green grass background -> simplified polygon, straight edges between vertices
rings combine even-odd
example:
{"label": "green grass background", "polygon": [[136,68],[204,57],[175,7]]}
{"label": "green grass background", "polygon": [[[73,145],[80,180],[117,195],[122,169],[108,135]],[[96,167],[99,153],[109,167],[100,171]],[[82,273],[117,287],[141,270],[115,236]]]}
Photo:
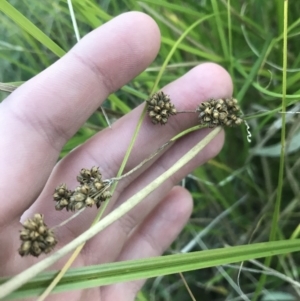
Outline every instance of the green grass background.
{"label": "green grass background", "polygon": [[[174,254],[184,250],[196,251],[268,241],[274,222],[272,223],[278,185],[282,126],[280,113],[282,102],[283,47],[283,0],[270,1],[252,0],[247,1],[203,0],[171,1],[146,0],[142,1],[92,0],[74,0],[73,5],[81,37],[120,13],[133,10],[143,11],[153,17],[159,25],[162,36],[162,45],[158,56],[151,66],[126,86],[109,97],[105,105],[110,119],[120,118],[147,98],[163,63],[175,42],[186,29],[199,19],[212,15],[193,29],[181,43],[173,55],[159,83],[159,88],[179,77],[198,64],[208,61],[216,62],[226,68],[231,74],[234,84],[234,95],[239,101],[251,127],[252,143],[247,143],[245,126],[226,130],[226,141],[223,149],[217,157],[203,166],[197,168],[185,180],[186,187],[192,192],[195,205],[193,214],[189,222],[166,254]],[[13,83],[26,81],[49,66],[74,45],[76,40],[66,1],[12,0],[8,2],[0,0],[0,83]],[[231,266],[212,267],[184,273],[187,282],[197,300],[253,300],[259,281],[264,287],[259,300],[300,300],[300,291],[286,279],[277,275],[268,276],[265,283],[261,283],[261,269],[252,262],[245,262],[239,275],[239,262]],[[286,114],[286,149],[280,213],[276,233],[276,240],[295,239],[299,237],[300,162],[299,155],[300,141],[299,114]],[[286,96],[287,111],[299,111],[300,46],[299,39],[300,7],[297,1],[290,1],[289,7]],[[191,300],[178,273],[149,279],[137,300]],[[62,150],[61,156],[65,156],[70,151],[106,126],[105,120],[100,111],[95,113]],[[270,266],[289,279],[299,280],[299,254],[286,252],[282,255],[274,257]],[[202,237],[189,249],[199,232]],[[0,92],[1,100],[7,96],[7,92]],[[13,6],[14,10],[7,3]]]}

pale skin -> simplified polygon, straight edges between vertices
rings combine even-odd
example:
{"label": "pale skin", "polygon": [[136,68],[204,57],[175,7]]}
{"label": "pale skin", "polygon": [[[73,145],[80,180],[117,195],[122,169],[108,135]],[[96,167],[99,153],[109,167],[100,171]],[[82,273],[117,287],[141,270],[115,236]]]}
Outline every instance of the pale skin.
{"label": "pale skin", "polygon": [[[45,215],[45,222],[51,228],[69,217],[71,213],[55,211],[52,196],[55,187],[65,181],[71,189],[76,186],[76,176],[81,168],[99,166],[104,178],[110,178],[116,176],[143,108],[143,104],[105,129],[77,148],[57,164],[60,150],[69,138],[73,136],[95,110],[104,102],[108,95],[126,84],[151,64],[160,49],[160,32],[155,22],[146,14],[131,12],[119,16],[87,35],[62,58],[50,67],[21,86],[0,104],[0,189],[2,197],[0,216],[0,276],[12,276],[25,269],[42,258],[20,257],[17,251],[20,243],[18,235],[22,221],[37,212]],[[217,154],[223,145],[224,135],[223,131],[194,159],[126,215],[88,242],[72,267],[148,257],[161,255],[178,235],[188,220],[193,208],[192,198],[187,190],[176,185],[185,175]],[[181,110],[195,109],[198,104],[210,98],[230,97],[232,93],[232,83],[229,75],[221,66],[206,62],[194,68],[182,77],[162,88],[171,98],[176,107]],[[114,209],[166,170],[186,152],[207,134],[210,129],[204,129],[184,137],[142,169],[120,182],[108,206],[108,212]],[[171,118],[166,126],[153,125],[148,118],[144,121],[125,171],[129,171],[172,137],[184,130],[197,124],[197,116],[193,114],[181,114]],[[81,291],[57,294],[47,300],[111,300],[132,301],[145,281],[136,281]],[[68,242],[88,228],[97,213],[96,209],[87,208],[80,216],[55,232],[59,242],[56,249]],[[66,261],[66,257],[54,266],[57,270]]]}

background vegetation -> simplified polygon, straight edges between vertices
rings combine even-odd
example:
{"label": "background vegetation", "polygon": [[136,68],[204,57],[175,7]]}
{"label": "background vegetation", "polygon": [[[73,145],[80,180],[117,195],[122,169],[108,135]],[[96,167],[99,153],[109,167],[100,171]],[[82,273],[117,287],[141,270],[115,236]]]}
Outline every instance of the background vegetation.
{"label": "background vegetation", "polygon": [[[185,179],[184,185],[193,193],[195,208],[189,223],[167,253],[171,254],[192,251],[268,241],[273,224],[272,220],[276,199],[280,158],[282,121],[281,107],[283,86],[282,80],[283,34],[283,1],[194,0],[178,1],[143,0],[138,2],[131,0],[72,0],[81,37],[122,12],[134,10],[142,11],[153,17],[159,25],[162,36],[162,44],[158,57],[149,68],[121,90],[110,96],[105,104],[110,120],[121,117],[147,98],[162,64],[179,36],[194,22],[206,16],[210,16],[189,33],[174,53],[159,84],[160,87],[181,76],[194,66],[206,61],[213,61],[225,67],[231,74],[234,84],[234,95],[239,101],[251,127],[252,143],[247,143],[245,127],[227,129],[225,145],[219,156],[197,169]],[[5,83],[26,81],[56,61],[61,54],[51,46],[51,40],[67,52],[76,42],[75,35],[66,1],[10,0],[11,4],[46,35],[37,40],[38,33],[29,27],[17,16],[18,22],[2,12],[0,3],[0,82]],[[202,269],[185,273],[185,279],[197,300],[247,300],[252,298],[260,280],[262,267],[253,262],[245,262],[239,275],[239,264]],[[300,141],[299,114],[286,114],[286,150],[280,214],[276,239],[294,239],[299,237],[300,163],[299,155]],[[259,300],[300,300],[300,291],[288,279],[298,280],[300,259],[297,253],[287,254],[272,259],[271,267],[282,274],[268,276]],[[297,1],[290,1],[289,8],[286,97],[289,111],[299,111],[300,46],[299,39],[300,7]],[[191,300],[181,278],[175,274],[149,280],[137,299],[141,300]],[[63,156],[107,125],[100,111],[95,113],[70,141],[65,146],[60,155]],[[0,92],[1,99],[7,96],[7,92]]]}

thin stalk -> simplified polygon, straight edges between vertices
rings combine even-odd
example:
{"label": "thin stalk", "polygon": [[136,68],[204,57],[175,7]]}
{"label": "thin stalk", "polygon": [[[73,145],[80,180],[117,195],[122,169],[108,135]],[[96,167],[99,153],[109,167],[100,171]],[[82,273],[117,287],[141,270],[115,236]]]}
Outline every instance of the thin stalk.
{"label": "thin stalk", "polygon": [[51,292],[56,286],[71,266],[74,261],[77,257],[81,251],[84,244],[80,244],[82,245],[74,251],[70,258],[67,262],[55,277],[53,280],[46,289],[39,297],[37,300],[37,301],[41,301],[45,300],[46,296],[47,298]]}
{"label": "thin stalk", "polygon": [[174,141],[169,140],[169,141],[164,144],[153,153],[147,158],[144,160],[134,168],[128,172],[118,177],[111,178],[110,180],[111,180],[114,182],[119,181],[130,175],[136,171],[143,166],[157,155],[162,151],[169,145]]}
{"label": "thin stalk", "polygon": [[[67,0],[69,11],[71,18],[73,27],[77,42],[81,41],[80,40],[80,36],[78,27],[76,19],[75,14],[72,3],[72,0]],[[100,106],[102,113],[105,119],[107,124],[108,124],[109,128],[111,128],[111,124],[109,119],[103,106]],[[42,301],[43,299],[39,300],[37,301]]]}
{"label": "thin stalk", "polygon": [[183,275],[184,274],[180,272],[179,274],[189,294],[192,300],[193,301],[197,301],[192,292],[189,286],[188,285],[188,284],[185,279]]}
{"label": "thin stalk", "polygon": [[[117,177],[120,177],[122,174],[124,170],[132,150],[135,142],[137,138],[139,132],[143,121],[146,114],[146,106],[145,106],[141,115],[139,119],[137,127],[136,127],[132,138],[129,146],[127,150],[119,170],[117,174]],[[93,226],[99,221],[103,214],[109,202],[105,202],[104,206],[103,207],[98,213],[91,225],[91,227]],[[113,194],[116,188],[118,182],[116,181],[115,181],[112,186],[111,193]],[[83,248],[83,246],[79,246],[82,248]]]}
{"label": "thin stalk", "polygon": [[[278,224],[282,194],[283,178],[284,174],[285,152],[286,127],[286,114],[282,114],[282,119],[281,142],[281,148],[280,163],[278,179],[278,185],[277,194],[274,213],[272,223],[272,230],[270,236],[271,241],[275,240],[276,232],[278,228]],[[288,0],[284,0],[284,28],[283,51],[283,64],[282,93],[283,97],[282,98],[282,111],[285,112],[286,110],[286,91],[287,75],[286,71],[287,67],[287,35],[288,13]]]}
{"label": "thin stalk", "polygon": [[[240,101],[242,101],[249,88],[253,83],[259,71],[259,70],[264,63],[265,59],[266,60],[269,49],[270,48],[271,36],[267,36],[267,37],[263,47],[262,48],[261,52],[259,57],[254,64],[249,73],[245,73],[245,80],[243,85],[237,94],[236,98]],[[243,70],[237,64],[239,63],[235,62],[234,61],[236,69],[239,70]]]}
{"label": "thin stalk", "polygon": [[189,32],[202,22],[207,19],[211,18],[214,14],[212,14],[204,17],[195,22],[189,27],[187,29],[180,37],[175,43],[172,48],[162,66],[156,79],[152,89],[151,94],[153,94],[156,90],[159,82],[165,69],[166,69],[167,65],[175,51],[184,38],[186,37]]}
{"label": "thin stalk", "polygon": [[223,53],[226,59],[228,60],[229,56],[229,54],[226,40],[225,35],[223,30],[224,26],[223,27],[222,22],[218,6],[218,2],[215,0],[211,0],[212,7],[215,14],[215,17],[217,29],[219,36]]}
{"label": "thin stalk", "polygon": [[75,15],[72,3],[72,0],[67,0],[69,10],[72,22],[73,27],[75,34],[77,42],[79,42],[80,41],[80,37],[78,28]]}
{"label": "thin stalk", "polygon": [[181,111],[177,111],[176,114],[183,113],[197,113],[197,110],[185,110]]}
{"label": "thin stalk", "polygon": [[55,230],[55,229],[65,225],[66,224],[75,218],[83,212],[86,208],[83,208],[77,212],[71,216],[71,217],[59,224],[51,228],[50,230]]}
{"label": "thin stalk", "polygon": [[123,179],[126,177],[127,177],[139,169],[156,156],[168,146],[172,143],[174,142],[184,135],[185,135],[193,131],[196,131],[206,126],[203,125],[199,125],[201,126],[196,126],[191,128],[187,130],[182,132],[171,139],[160,147],[153,153],[139,164],[131,170],[121,176],[112,178],[110,179],[109,180],[113,182],[122,180]]}
{"label": "thin stalk", "polygon": [[[281,205],[282,191],[284,171],[285,149],[286,123],[286,114],[282,114],[281,142],[281,149],[279,170],[278,179],[278,185],[275,206],[273,214],[271,232],[270,231],[269,241],[273,241],[276,240],[276,235],[278,228],[278,224],[280,212]],[[286,110],[286,94],[287,72],[286,74],[287,66],[287,36],[288,14],[288,0],[284,0],[283,38],[283,63],[282,86],[282,111],[285,112]],[[262,274],[259,281],[256,291],[252,300],[255,301],[257,300],[265,284],[267,276],[266,274]],[[264,264],[267,268],[270,267],[272,257],[266,257]]]}
{"label": "thin stalk", "polygon": [[227,14],[228,30],[228,34],[229,58],[230,64],[229,66],[230,74],[233,80],[233,82],[236,82],[234,78],[233,65],[233,61],[232,44],[232,29],[231,12],[231,5],[230,0],[228,0],[227,3]]}
{"label": "thin stalk", "polygon": [[110,128],[111,128],[111,124],[106,112],[103,106],[100,106],[102,113],[103,114],[106,121],[109,127]]}

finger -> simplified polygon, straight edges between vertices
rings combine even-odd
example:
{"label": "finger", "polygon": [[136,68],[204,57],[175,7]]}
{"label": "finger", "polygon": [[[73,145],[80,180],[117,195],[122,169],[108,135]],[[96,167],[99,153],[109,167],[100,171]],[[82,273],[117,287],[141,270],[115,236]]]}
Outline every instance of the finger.
{"label": "finger", "polygon": [[66,55],[57,62],[37,76],[27,82],[10,95],[0,106],[0,147],[2,151],[1,161],[0,186],[1,191],[10,191],[9,201],[6,210],[1,210],[0,220],[3,224],[7,221],[8,213],[13,213],[17,216],[32,203],[42,188],[58,157],[61,147],[78,129],[99,105],[106,99],[107,95],[131,80],[149,65],[157,53],[159,46],[159,30],[154,21],[145,14],[134,12],[124,14],[112,20],[86,36]]}
{"label": "finger", "polygon": [[[63,212],[57,213],[54,209],[52,198],[54,188],[61,183],[67,183],[73,189],[76,185],[76,176],[82,167],[89,168],[95,165],[100,167],[102,173],[105,179],[116,175],[120,165],[128,146],[138,119],[143,108],[143,105],[122,118],[114,124],[112,130],[105,130],[99,133],[83,145],[72,152],[59,163],[54,170],[45,189],[40,197],[27,214],[30,215],[34,212],[47,213],[48,218],[52,221],[53,225],[57,224],[66,219],[70,214]],[[184,109],[188,109],[195,108],[199,103],[212,97],[227,97],[231,95],[232,91],[232,85],[231,80],[227,72],[221,67],[215,64],[207,63],[198,66],[179,79],[166,86],[163,90],[170,95],[177,108]],[[127,165],[129,170],[134,167],[160,146],[176,134],[181,131],[197,123],[197,116],[181,114],[181,116],[171,119],[165,127],[154,126],[147,118],[142,126],[132,154]],[[74,223],[69,223],[67,228],[71,228],[74,235],[77,235],[89,226],[96,213],[94,210],[87,210],[78,217]],[[223,140],[222,135],[212,144],[210,144],[210,149],[215,151],[203,153],[205,155],[200,155],[198,162],[203,162],[212,156],[220,149]],[[123,190],[130,185],[130,181],[134,181],[135,177],[139,176],[140,172],[136,172],[131,178],[122,180],[119,184],[112,201],[116,200],[120,194],[123,194]],[[200,139],[206,135],[207,131],[201,131],[192,139]],[[182,155],[182,149],[178,148],[178,153]],[[105,258],[113,253],[103,255],[103,258]],[[99,239],[105,236],[100,234]],[[217,91],[213,87],[218,87]],[[117,252],[117,245],[115,249]]]}
{"label": "finger", "polygon": [[[188,220],[192,211],[192,199],[189,193],[184,188],[178,187],[174,187],[160,204],[151,214],[133,233],[126,243],[117,261],[123,261],[158,256],[163,253],[178,235]],[[137,281],[122,283],[101,288],[101,297],[105,300],[120,300],[125,301],[134,300],[134,297],[141,288],[145,281],[144,279]]]}

